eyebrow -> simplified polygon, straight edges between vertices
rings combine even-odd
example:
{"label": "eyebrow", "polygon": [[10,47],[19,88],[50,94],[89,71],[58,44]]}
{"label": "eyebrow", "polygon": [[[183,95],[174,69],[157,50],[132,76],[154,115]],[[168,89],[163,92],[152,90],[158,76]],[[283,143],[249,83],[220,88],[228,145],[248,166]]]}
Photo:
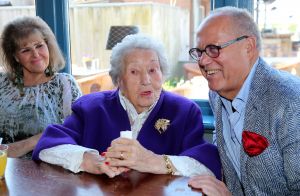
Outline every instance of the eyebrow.
{"label": "eyebrow", "polygon": [[37,42],[33,44],[30,46],[29,46],[20,47],[19,50],[30,48],[32,47],[31,46],[36,46],[36,45],[44,43],[42,42],[44,41],[40,41],[38,42]]}

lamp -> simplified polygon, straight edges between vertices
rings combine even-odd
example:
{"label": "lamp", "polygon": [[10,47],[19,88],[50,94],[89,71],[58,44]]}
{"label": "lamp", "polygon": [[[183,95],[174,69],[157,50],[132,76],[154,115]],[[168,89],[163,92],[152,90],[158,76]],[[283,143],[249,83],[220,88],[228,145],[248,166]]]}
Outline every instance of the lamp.
{"label": "lamp", "polygon": [[111,25],[110,30],[106,47],[107,50],[111,50],[116,44],[122,41],[122,39],[128,35],[133,34],[135,34],[139,32],[139,28],[136,26],[112,26]]}

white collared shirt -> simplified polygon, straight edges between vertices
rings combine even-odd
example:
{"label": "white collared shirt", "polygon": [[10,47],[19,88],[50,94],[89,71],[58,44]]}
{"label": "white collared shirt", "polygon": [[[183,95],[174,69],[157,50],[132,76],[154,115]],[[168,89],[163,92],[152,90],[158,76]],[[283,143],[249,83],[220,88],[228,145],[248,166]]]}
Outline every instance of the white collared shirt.
{"label": "white collared shirt", "polygon": [[126,111],[128,115],[130,122],[133,139],[137,139],[137,137],[144,123],[153,109],[157,103],[157,100],[145,111],[139,114],[138,113],[135,109],[133,105],[126,97],[122,95],[121,91],[119,91],[119,96],[121,104]]}

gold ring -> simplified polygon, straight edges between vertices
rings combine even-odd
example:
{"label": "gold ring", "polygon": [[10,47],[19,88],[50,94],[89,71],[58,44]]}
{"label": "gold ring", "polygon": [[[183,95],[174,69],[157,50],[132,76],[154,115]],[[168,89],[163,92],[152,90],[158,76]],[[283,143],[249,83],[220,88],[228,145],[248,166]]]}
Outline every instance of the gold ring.
{"label": "gold ring", "polygon": [[122,151],[120,155],[120,160],[124,160],[124,155]]}

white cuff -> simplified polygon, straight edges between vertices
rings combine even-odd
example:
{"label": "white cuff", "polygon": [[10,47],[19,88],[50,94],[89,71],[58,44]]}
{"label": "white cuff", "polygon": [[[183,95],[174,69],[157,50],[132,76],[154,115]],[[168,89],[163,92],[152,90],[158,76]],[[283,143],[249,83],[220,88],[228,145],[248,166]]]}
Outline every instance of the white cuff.
{"label": "white cuff", "polygon": [[62,166],[64,168],[76,173],[83,171],[80,167],[81,164],[83,160],[83,154],[88,151],[99,154],[97,150],[84,147],[76,145],[68,144],[62,144],[64,145],[59,145],[54,147],[42,150],[39,154],[39,157],[42,161],[56,165]]}
{"label": "white cuff", "polygon": [[189,177],[197,175],[204,175],[202,174],[214,176],[213,172],[204,165],[196,160],[192,158],[185,156],[168,156],[176,169],[175,175],[178,175],[185,176]]}

